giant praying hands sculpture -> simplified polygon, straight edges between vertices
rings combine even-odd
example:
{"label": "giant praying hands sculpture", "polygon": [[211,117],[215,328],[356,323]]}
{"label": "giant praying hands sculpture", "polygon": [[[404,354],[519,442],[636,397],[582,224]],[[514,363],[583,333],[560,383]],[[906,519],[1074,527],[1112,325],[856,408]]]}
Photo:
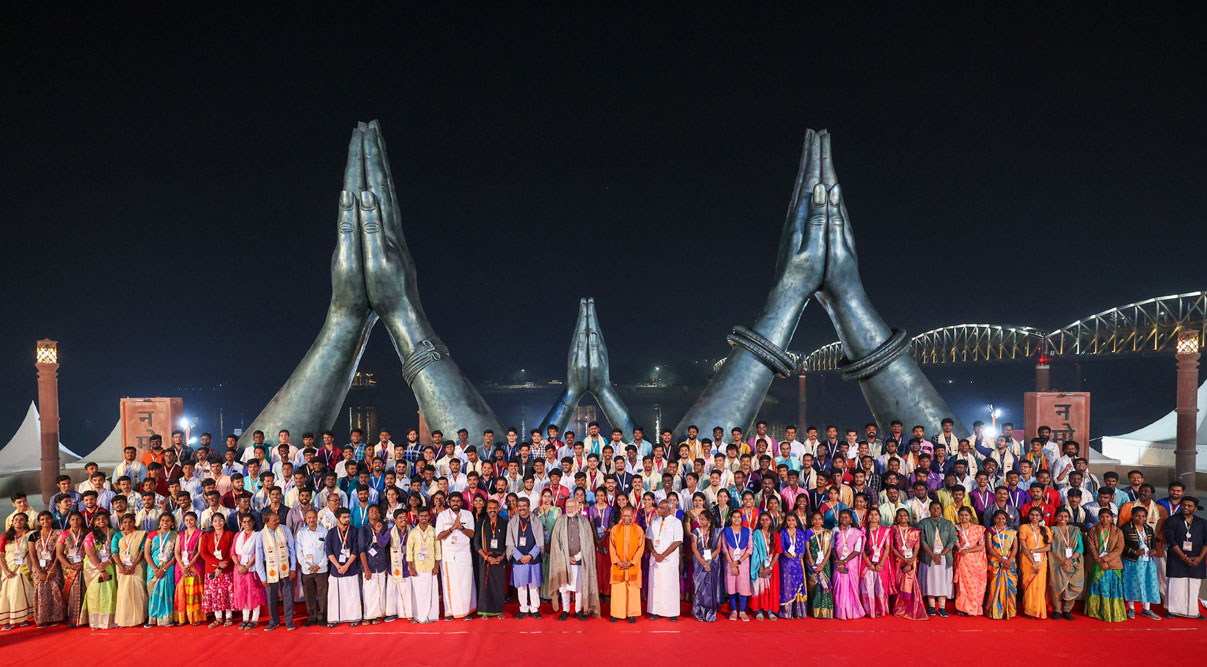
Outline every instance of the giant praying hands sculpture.
{"label": "giant praying hands sculpture", "polygon": [[[389,163],[378,123],[361,123],[352,134],[337,215],[337,241],[332,263],[332,297],[325,323],[301,363],[248,429],[274,434],[280,429],[317,431],[333,425],[372,327],[379,318],[386,324],[404,372],[428,425],[450,432],[462,427],[477,435],[487,429],[502,431],[497,417],[452,358],[423,311],[418,292],[415,265],[406,243]],[[834,168],[829,133],[809,130],[779,247],[774,282],[761,312],[751,327],[735,326],[726,338],[733,347],[724,364],[674,430],[681,435],[689,424],[746,428],[755,417],[774,376],[793,373],[793,359],[786,351],[808,300],[815,293],[829,315],[847,354],[841,369],[844,379],[858,381],[875,420],[885,426],[892,418],[932,428],[951,411],[905,350],[909,343],[904,331],[890,329],[872,306],[862,284],[846,205]],[[631,436],[634,422],[611,382],[608,355],[592,299],[583,299],[571,342],[565,391],[543,422],[564,427],[580,398],[589,391],[597,398],[609,423]]]}

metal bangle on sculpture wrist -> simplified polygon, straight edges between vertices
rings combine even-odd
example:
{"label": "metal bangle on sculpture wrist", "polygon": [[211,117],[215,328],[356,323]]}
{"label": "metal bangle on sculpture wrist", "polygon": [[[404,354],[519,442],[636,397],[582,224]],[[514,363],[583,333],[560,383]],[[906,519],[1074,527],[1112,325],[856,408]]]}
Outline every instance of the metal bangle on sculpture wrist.
{"label": "metal bangle on sculpture wrist", "polygon": [[841,373],[844,380],[851,381],[861,381],[871,378],[888,366],[909,347],[907,332],[903,329],[894,329],[892,336],[871,353],[859,360],[852,362],[844,356],[838,365],[838,369]]}
{"label": "metal bangle on sculpture wrist", "polygon": [[405,362],[402,369],[405,381],[411,385],[416,376],[428,366],[440,360],[449,358],[449,350],[437,336],[432,337],[421,341],[416,345]]}
{"label": "metal bangle on sculpture wrist", "polygon": [[746,327],[738,325],[733,327],[726,340],[733,346],[739,346],[753,354],[757,359],[771,370],[778,377],[785,378],[794,372],[795,360],[790,354],[765,337]]}

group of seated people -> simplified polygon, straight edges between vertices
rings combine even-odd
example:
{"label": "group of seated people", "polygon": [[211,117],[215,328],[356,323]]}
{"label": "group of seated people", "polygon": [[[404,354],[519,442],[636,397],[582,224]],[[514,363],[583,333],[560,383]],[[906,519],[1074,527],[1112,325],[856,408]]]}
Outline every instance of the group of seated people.
{"label": "group of seated people", "polygon": [[1117,473],[1091,474],[1077,442],[1054,443],[1046,426],[1028,443],[1015,439],[1011,424],[991,440],[977,421],[969,438],[956,438],[946,419],[932,438],[918,425],[908,437],[896,420],[883,438],[873,423],[859,431],[808,427],[802,442],[792,426],[777,441],[760,421],[752,434],[714,428],[711,440],[692,425],[677,446],[669,430],[650,443],[638,427],[628,443],[617,429],[606,439],[594,422],[581,440],[552,426],[523,441],[512,427],[498,443],[490,430],[474,445],[463,428],[452,441],[435,430],[428,446],[412,428],[398,445],[384,429],[373,444],[356,428],[342,448],[331,431],[303,434],[300,448],[283,429],[272,447],[258,430],[245,450],[233,434],[217,449],[205,433],[194,450],[177,431],[168,447],[155,435],[144,453],[130,446],[110,476],[90,462],[80,485],[64,474],[46,510],[36,511],[24,494],[15,494],[0,542],[0,624],[4,629],[59,624],[97,628],[188,625],[252,630],[267,609],[267,630],[315,625],[501,618],[508,599],[518,602],[517,618],[540,618],[547,608],[562,621],[608,615],[613,622],[691,616],[702,622],[895,616],[918,620],[957,615],[1072,620],[1076,603],[1087,617],[1114,622],[1140,615],[1199,618],[1199,586],[1207,574],[1207,522],[1195,515],[1199,503],[1176,481],[1160,501],[1137,470],[1122,487]]}

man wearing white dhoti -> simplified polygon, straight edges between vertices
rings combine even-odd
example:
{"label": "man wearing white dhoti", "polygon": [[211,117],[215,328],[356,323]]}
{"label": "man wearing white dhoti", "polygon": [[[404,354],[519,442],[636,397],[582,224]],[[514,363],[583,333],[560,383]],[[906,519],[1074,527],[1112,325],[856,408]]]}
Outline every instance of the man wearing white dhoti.
{"label": "man wearing white dhoti", "polygon": [[437,539],[435,529],[430,524],[430,511],[425,506],[418,511],[416,527],[411,530],[406,540],[406,557],[412,594],[411,614],[413,623],[431,623],[439,618],[438,593],[435,578],[435,572],[442,558],[441,542]]}
{"label": "man wearing white dhoti", "polygon": [[360,557],[363,574],[362,589],[365,622],[372,625],[382,622],[385,615],[387,572],[390,566],[388,550],[390,539],[390,527],[381,520],[379,507],[375,505],[369,507],[367,524],[360,529],[361,552]]}
{"label": "man wearing white dhoti", "polygon": [[325,552],[329,561],[327,616],[328,628],[334,628],[339,622],[348,622],[352,628],[358,626],[362,617],[361,593],[358,575],[361,571],[359,558],[360,550],[359,532],[351,524],[351,512],[346,508],[341,507],[335,511],[336,526],[329,530],[325,542]]}
{"label": "man wearing white dhoti", "polygon": [[646,532],[647,545],[651,552],[649,568],[650,583],[649,587],[647,611],[654,619],[665,616],[672,621],[677,621],[680,609],[679,549],[683,540],[682,522],[672,513],[672,505],[670,501],[664,500],[658,504],[658,516],[651,522]]}
{"label": "man wearing white dhoti", "polygon": [[441,543],[440,583],[444,604],[444,620],[459,618],[470,620],[470,616],[476,609],[476,587],[473,574],[472,551],[471,545],[474,532],[474,521],[472,513],[462,509],[462,499],[460,494],[451,494],[448,500],[450,508],[440,513],[435,525],[436,537]]}
{"label": "man wearing white dhoti", "polygon": [[398,509],[395,513],[389,535],[389,567],[386,585],[385,620],[389,622],[399,619],[412,619],[411,607],[412,597],[410,572],[406,562],[407,540],[409,530],[406,517],[406,510]]}
{"label": "man wearing white dhoti", "polygon": [[1167,546],[1167,564],[1168,593],[1166,602],[1167,616],[1171,618],[1176,616],[1203,619],[1199,606],[1199,592],[1204,578],[1207,578],[1207,521],[1194,515],[1199,506],[1196,498],[1183,497],[1180,506],[1181,512],[1167,519],[1164,527]]}

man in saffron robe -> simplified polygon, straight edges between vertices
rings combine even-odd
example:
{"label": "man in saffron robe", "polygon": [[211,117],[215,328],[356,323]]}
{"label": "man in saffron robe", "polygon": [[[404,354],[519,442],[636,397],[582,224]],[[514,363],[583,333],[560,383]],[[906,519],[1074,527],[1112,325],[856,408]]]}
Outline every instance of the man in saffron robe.
{"label": "man in saffron robe", "polygon": [[641,612],[641,593],[642,581],[641,562],[645,547],[645,537],[640,527],[633,523],[634,512],[631,506],[626,506],[621,512],[621,522],[612,528],[607,537],[611,564],[611,621],[615,622],[622,618],[627,618],[629,623],[635,623],[637,617]]}

